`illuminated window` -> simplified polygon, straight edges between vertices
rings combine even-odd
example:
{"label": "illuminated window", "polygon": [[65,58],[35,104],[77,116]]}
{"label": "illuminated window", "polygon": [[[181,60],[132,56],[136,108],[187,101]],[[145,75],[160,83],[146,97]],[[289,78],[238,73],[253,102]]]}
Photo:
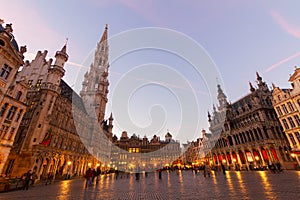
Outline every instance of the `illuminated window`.
{"label": "illuminated window", "polygon": [[285,105],[282,105],[282,107],[286,115],[288,112],[288,111]]}
{"label": "illuminated window", "polygon": [[292,128],[296,127],[295,126],[295,123],[294,123],[292,118],[290,117],[288,117],[289,122]]}
{"label": "illuminated window", "polygon": [[33,100],[30,105],[30,108],[34,108],[33,107],[35,103]]}
{"label": "illuminated window", "polygon": [[42,80],[43,79],[38,79],[37,83],[36,84],[36,88],[40,88]]}
{"label": "illuminated window", "polygon": [[277,112],[280,117],[282,114],[283,114],[280,108],[281,107],[276,107]]}
{"label": "illuminated window", "polygon": [[297,144],[295,140],[293,135],[292,134],[288,134],[291,142],[294,146],[295,145]]}
{"label": "illuminated window", "polygon": [[289,102],[287,103],[290,110],[290,111],[294,111],[293,104],[292,106],[291,102]]}
{"label": "illuminated window", "polygon": [[298,126],[300,126],[300,119],[298,115],[294,115],[294,119],[295,119]]}
{"label": "illuminated window", "polygon": [[33,80],[28,80],[28,81],[27,85],[29,86],[30,89],[32,86]]}

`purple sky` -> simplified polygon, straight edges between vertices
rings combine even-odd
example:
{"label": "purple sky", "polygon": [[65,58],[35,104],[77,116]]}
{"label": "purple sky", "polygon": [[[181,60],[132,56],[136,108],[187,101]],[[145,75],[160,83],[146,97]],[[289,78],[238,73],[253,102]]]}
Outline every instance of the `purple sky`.
{"label": "purple sky", "polygon": [[[53,57],[56,51],[62,47],[68,37],[68,47],[69,61],[66,66],[66,74],[64,78],[71,86],[76,83],[83,61],[95,47],[104,29],[106,23],[109,24],[109,35],[112,36],[121,32],[135,28],[150,27],[159,27],[172,29],[184,33],[199,43],[208,53],[216,64],[221,74],[227,96],[232,103],[249,92],[248,81],[255,82],[255,72],[258,71],[270,87],[272,82],[281,87],[289,87],[288,79],[293,70],[293,66],[300,64],[300,1],[252,1],[234,0],[220,1],[180,0],[150,1],[126,0],[48,1],[19,1],[2,1],[0,9],[1,17],[7,23],[12,23],[15,36],[20,46],[26,44],[28,51],[26,58],[31,60],[38,50],[49,50],[48,56]],[[141,136],[157,134],[163,136],[168,129],[176,136],[181,119],[176,100],[165,89],[181,87],[175,83],[171,85],[166,84],[164,89],[155,86],[149,87],[134,94],[128,102],[128,111],[133,122],[142,128],[137,130],[129,126],[118,127],[116,118],[115,132],[118,136],[122,130],[127,130],[130,134],[135,133]],[[119,79],[136,66],[155,62],[173,67],[189,80],[191,85],[196,92],[200,110],[198,129],[195,133],[189,133],[175,137],[183,141],[189,140],[199,136],[202,128],[208,129],[206,114],[207,110],[212,110],[212,103],[206,94],[205,84],[201,78],[194,76],[192,70],[184,67],[189,65],[169,54],[162,52],[144,51],[130,54],[110,66],[110,95],[112,94]],[[159,124],[159,130],[153,129],[143,129],[154,121],[151,116],[153,105],[161,105],[166,115],[165,123]],[[113,109],[109,103],[107,110],[108,115]],[[165,81],[169,83],[170,80],[161,80],[160,84]],[[159,110],[158,115],[163,114]]]}

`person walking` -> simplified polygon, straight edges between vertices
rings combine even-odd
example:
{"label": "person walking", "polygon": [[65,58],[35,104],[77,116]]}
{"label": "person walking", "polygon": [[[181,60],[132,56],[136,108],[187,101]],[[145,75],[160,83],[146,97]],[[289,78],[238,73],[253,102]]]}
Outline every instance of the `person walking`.
{"label": "person walking", "polygon": [[91,169],[92,168],[88,168],[88,169],[85,174],[86,182],[85,188],[87,188],[87,187],[92,185],[92,181],[93,173]]}

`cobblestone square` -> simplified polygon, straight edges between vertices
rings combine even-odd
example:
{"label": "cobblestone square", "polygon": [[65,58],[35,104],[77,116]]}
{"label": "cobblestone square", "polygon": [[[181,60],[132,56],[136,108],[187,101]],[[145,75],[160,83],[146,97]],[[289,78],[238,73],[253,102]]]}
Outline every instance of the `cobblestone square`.
{"label": "cobblestone square", "polygon": [[99,183],[85,189],[85,179],[74,179],[57,182],[46,186],[41,184],[33,187],[26,191],[14,191],[0,194],[0,199],[45,199],[57,199],[61,200],[66,199],[141,199],[218,199],[282,199],[297,200],[300,196],[300,171],[288,171],[278,174],[273,174],[268,171],[245,171],[239,172],[229,171],[224,175],[220,173],[211,177],[204,177],[200,171],[196,174],[191,171],[183,171],[178,173],[174,172],[163,172],[162,179],[160,180],[157,173],[150,173],[146,178],[143,174],[138,181],[132,173],[128,178],[120,176],[117,180],[114,174],[107,176],[102,175]]}

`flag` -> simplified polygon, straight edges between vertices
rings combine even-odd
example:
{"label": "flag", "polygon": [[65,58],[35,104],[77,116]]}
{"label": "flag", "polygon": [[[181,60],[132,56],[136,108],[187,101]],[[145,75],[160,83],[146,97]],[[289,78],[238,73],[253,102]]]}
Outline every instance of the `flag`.
{"label": "flag", "polygon": [[51,127],[47,133],[46,133],[45,137],[42,142],[42,145],[45,146],[49,146],[50,143],[52,138],[52,129]]}

